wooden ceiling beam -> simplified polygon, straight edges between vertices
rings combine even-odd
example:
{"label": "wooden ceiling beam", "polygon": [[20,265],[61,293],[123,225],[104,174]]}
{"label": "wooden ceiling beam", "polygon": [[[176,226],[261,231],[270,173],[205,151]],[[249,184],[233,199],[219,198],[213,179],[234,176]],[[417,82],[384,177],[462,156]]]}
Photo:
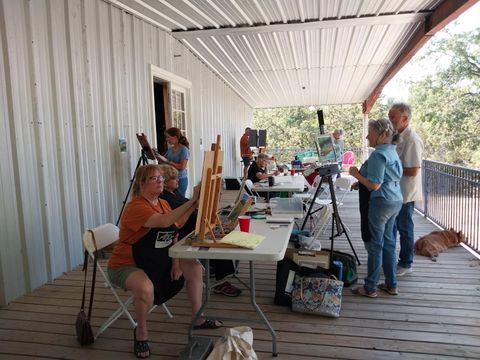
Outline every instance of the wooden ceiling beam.
{"label": "wooden ceiling beam", "polygon": [[474,5],[479,0],[445,0],[426,18],[424,23],[416,32],[399,55],[395,62],[391,66],[375,88],[365,100],[362,106],[363,113],[369,113],[382,91],[384,87],[398,72],[425,44],[431,37],[464,12]]}

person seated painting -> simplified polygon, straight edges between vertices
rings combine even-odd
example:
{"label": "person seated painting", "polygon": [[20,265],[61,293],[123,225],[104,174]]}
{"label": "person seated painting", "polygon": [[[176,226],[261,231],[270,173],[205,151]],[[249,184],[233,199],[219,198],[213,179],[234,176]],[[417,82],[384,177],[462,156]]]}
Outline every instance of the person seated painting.
{"label": "person seated painting", "polygon": [[[145,165],[137,169],[133,185],[133,196],[126,206],[121,218],[119,238],[114,247],[109,261],[107,270],[110,281],[115,285],[131,292],[134,298],[134,304],[137,326],[134,330],[134,354],[139,358],[148,358],[151,354],[148,338],[147,319],[149,311],[153,304],[162,304],[180,291],[185,281],[188,298],[191,303],[191,314],[192,320],[202,305],[203,281],[203,267],[197,260],[189,259],[171,259],[168,254],[168,250],[177,240],[178,227],[182,227],[198,206],[199,187],[195,187],[192,198],[180,206],[173,210],[165,200],[158,198],[163,190],[164,180],[161,169],[158,165]],[[201,317],[195,328],[217,328],[221,326],[221,322]]]}
{"label": "person seated painting", "polygon": [[[168,202],[171,208],[175,209],[187,202],[189,200],[181,195],[178,190],[179,184],[178,171],[170,165],[160,165],[164,178],[164,187],[163,191],[160,195],[160,198]],[[232,260],[217,260],[213,259],[209,261],[213,269],[217,282],[234,273],[236,271]],[[241,290],[233,285],[229,281],[224,281],[214,287],[213,290],[215,293],[222,294],[226,296],[235,297],[241,295]],[[183,238],[195,230],[197,218],[197,211],[194,211],[189,217],[184,225],[179,230],[179,239]]]}
{"label": "person seated painting", "polygon": [[291,166],[292,164],[292,169],[300,169],[302,166],[302,161],[298,158],[297,154],[294,159],[293,161],[292,159]]}
{"label": "person seated painting", "polygon": [[262,153],[259,154],[254,162],[252,162],[248,170],[248,174],[247,178],[251,180],[254,183],[264,180],[268,179],[269,176],[276,176],[280,173],[278,169],[272,172],[267,172],[267,165],[270,158],[267,154]]}
{"label": "person seated painting", "polygon": [[[251,180],[254,184],[255,183],[266,180],[271,176],[278,176],[281,172],[277,169],[271,172],[269,172],[267,168],[268,162],[271,158],[265,153],[260,153],[254,162],[252,162],[248,170],[248,174],[247,178]],[[279,194],[271,192],[269,193],[260,191],[260,192],[257,191],[258,195],[263,198],[269,199],[277,196]]]}

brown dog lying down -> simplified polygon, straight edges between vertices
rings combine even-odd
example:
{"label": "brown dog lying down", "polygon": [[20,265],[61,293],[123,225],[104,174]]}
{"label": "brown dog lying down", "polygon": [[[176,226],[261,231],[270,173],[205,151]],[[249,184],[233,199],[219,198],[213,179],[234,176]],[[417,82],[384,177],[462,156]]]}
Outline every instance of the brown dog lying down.
{"label": "brown dog lying down", "polygon": [[464,234],[460,231],[456,232],[452,229],[447,230],[439,231],[434,231],[420,238],[416,241],[414,245],[415,254],[431,257],[433,261],[436,261],[436,257],[443,251],[451,247],[459,246],[459,244],[465,240]]}

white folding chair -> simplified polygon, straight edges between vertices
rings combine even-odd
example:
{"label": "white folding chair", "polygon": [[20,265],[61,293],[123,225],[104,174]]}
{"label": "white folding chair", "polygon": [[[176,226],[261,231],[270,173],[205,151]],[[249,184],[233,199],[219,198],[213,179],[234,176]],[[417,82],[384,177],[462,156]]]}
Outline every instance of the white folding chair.
{"label": "white folding chair", "polygon": [[[98,252],[115,242],[119,237],[119,229],[115,224],[107,223],[85,232],[83,236],[83,244],[91,259],[94,259],[95,252]],[[128,310],[128,306],[132,304],[134,299],[132,294],[126,301],[123,301],[117,292],[120,288],[110,282],[107,272],[102,267],[99,261],[97,261],[97,269],[102,275],[105,281],[105,286],[109,288],[112,292],[119,305],[119,307],[99,328],[95,336],[95,339],[102,333],[123,314],[127,317],[133,327],[136,327],[136,322],[133,318]],[[173,316],[165,304],[162,304],[162,306],[169,317],[172,318]],[[152,312],[156,307],[155,304],[148,312]]]}
{"label": "white folding chair", "polygon": [[[314,198],[317,188],[320,184],[321,177],[318,174],[314,179],[314,180],[311,186],[304,176],[304,183],[307,188],[307,192],[301,193],[297,193],[293,194],[293,197],[302,198],[304,202],[308,204],[314,200],[316,205],[323,206],[330,204],[332,202],[328,199],[323,199],[319,198],[326,190],[322,190],[316,195],[318,196]],[[325,185],[329,185],[326,182]]]}
{"label": "white folding chair", "polygon": [[334,183],[334,184],[338,191],[337,192],[337,201],[339,205],[343,205],[343,200],[346,194],[346,193],[350,191],[353,184],[357,181],[353,176],[345,174],[341,174],[343,175],[341,177],[336,179]]}
{"label": "white folding chair", "polygon": [[249,192],[249,195],[257,197],[257,199],[261,198],[258,193],[258,192],[253,189],[254,186],[252,180],[248,179],[246,179],[245,182],[245,187],[248,194]]}

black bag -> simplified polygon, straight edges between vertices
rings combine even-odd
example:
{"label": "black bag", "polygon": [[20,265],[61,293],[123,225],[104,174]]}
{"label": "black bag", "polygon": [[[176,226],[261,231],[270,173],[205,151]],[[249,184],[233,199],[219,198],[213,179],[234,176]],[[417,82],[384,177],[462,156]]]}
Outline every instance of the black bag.
{"label": "black bag", "polygon": [[368,214],[370,198],[370,192],[367,187],[359,183],[359,201],[360,219],[361,237],[364,242],[370,242],[370,234],[368,220]]}
{"label": "black bag", "polygon": [[[172,226],[167,228],[152,228],[145,236],[132,246],[133,257],[137,267],[142,269],[148,276],[154,287],[154,304],[160,305],[173,297],[183,288],[184,282],[184,277],[182,276],[177,280],[171,280],[170,272],[172,265],[172,259],[168,256],[169,247],[173,245],[173,239],[176,235],[177,231],[176,227]],[[161,247],[155,246],[159,242]]]}
{"label": "black bag", "polygon": [[299,269],[298,265],[292,260],[288,258],[284,258],[283,260],[277,262],[276,279],[276,287],[275,291],[274,302],[276,305],[291,306],[292,297],[293,283],[295,276]]}
{"label": "black bag", "polygon": [[292,295],[294,279],[296,274],[303,276],[328,277],[328,271],[319,267],[316,269],[297,265],[291,258],[285,258],[282,260],[277,262],[276,281],[276,287],[274,299],[275,305],[292,306]]}
{"label": "black bag", "polygon": [[342,262],[343,266],[343,275],[341,280],[344,282],[344,286],[347,287],[357,282],[358,278],[356,259],[353,255],[333,250],[333,261],[337,260]]}
{"label": "black bag", "polygon": [[77,316],[76,321],[76,331],[77,339],[82,346],[92,344],[95,340],[90,322],[91,317],[94,294],[96,274],[97,262],[97,252],[95,251],[91,289],[88,316],[86,314],[84,310],[85,303],[86,283],[87,272],[88,264],[88,253],[89,252],[85,251],[84,263],[83,267],[84,275],[84,283],[82,299],[81,308]]}
{"label": "black bag", "polygon": [[92,328],[88,319],[88,318],[83,309],[77,314],[76,325],[76,332],[78,340],[82,346],[90,344],[94,342],[94,337],[93,333]]}

